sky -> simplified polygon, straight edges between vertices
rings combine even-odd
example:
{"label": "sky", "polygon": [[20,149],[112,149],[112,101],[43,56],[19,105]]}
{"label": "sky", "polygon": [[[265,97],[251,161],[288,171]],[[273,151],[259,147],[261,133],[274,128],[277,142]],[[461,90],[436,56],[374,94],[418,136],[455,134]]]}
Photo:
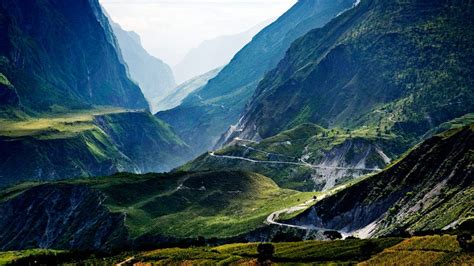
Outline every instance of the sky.
{"label": "sky", "polygon": [[292,6],[298,0],[99,0],[114,21],[118,23],[126,30],[133,30],[141,36],[143,45],[148,52],[173,66],[177,64],[189,50],[197,46],[205,40],[212,39],[219,36],[236,34],[245,31],[262,22],[277,18]]}

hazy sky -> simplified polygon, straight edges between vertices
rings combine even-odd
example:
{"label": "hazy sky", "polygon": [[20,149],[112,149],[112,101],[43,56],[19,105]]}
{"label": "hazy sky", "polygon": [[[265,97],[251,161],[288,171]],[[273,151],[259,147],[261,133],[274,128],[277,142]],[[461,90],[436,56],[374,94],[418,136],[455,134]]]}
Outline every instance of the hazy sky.
{"label": "hazy sky", "polygon": [[222,35],[236,34],[244,31],[262,22],[272,18],[276,18],[290,8],[298,0],[99,0],[115,22],[119,23],[124,29],[136,31],[142,38],[143,44],[148,51],[171,65],[175,65],[190,49],[199,45],[202,41]]}

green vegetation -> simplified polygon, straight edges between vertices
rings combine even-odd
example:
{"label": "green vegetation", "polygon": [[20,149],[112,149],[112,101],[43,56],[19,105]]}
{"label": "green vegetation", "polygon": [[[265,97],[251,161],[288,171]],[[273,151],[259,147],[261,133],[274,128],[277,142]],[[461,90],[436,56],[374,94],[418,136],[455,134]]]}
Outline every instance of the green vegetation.
{"label": "green vegetation", "polygon": [[[364,260],[388,247],[398,244],[402,239],[396,238],[385,238],[387,239],[365,240],[323,241],[312,241],[285,243],[273,243],[275,250],[272,261],[278,263],[334,263],[353,264]],[[239,264],[250,263],[255,263],[258,256],[257,248],[259,243],[250,243],[246,244],[231,244],[217,247],[178,249],[180,248],[165,249],[148,252],[144,252],[136,256],[134,261],[162,265],[166,264],[183,262],[185,261],[194,265],[199,264],[224,264],[235,263]],[[368,254],[361,254],[361,246],[370,241],[374,243],[374,249]]]}
{"label": "green vegetation", "polygon": [[357,232],[376,221],[371,230],[372,236],[389,235],[393,233],[431,231],[451,228],[473,217],[473,205],[474,193],[471,176],[474,127],[470,126],[450,130],[449,134],[445,133],[433,137],[414,148],[399,160],[390,165],[383,171],[355,182],[343,189],[315,204],[314,209],[306,211],[297,218],[299,222],[305,222],[307,217],[311,223],[314,219],[310,213],[316,212],[321,223],[335,229],[342,228],[359,233],[365,237],[364,230]]}
{"label": "green vegetation", "polygon": [[62,254],[66,254],[68,252],[64,251],[49,250],[35,249],[31,249],[33,250],[18,251],[14,251],[0,252],[0,265],[14,265],[14,264],[19,262],[20,261],[28,260],[30,258],[41,257],[46,256],[50,256],[54,257]]}
{"label": "green vegetation", "polygon": [[365,0],[352,9],[340,15],[322,28],[313,30],[294,42],[277,68],[269,72],[260,83],[244,117],[243,135],[267,138],[304,123],[314,123],[329,128],[347,128],[354,133],[366,127],[379,136],[397,136],[405,149],[421,141],[427,132],[446,122],[474,111],[473,75],[474,35],[472,31],[474,12],[473,6],[458,2],[448,4],[436,3],[429,5],[416,0],[387,2],[379,0]]}
{"label": "green vegetation", "polygon": [[[120,171],[141,172],[159,172],[168,171],[184,162],[189,154],[189,149],[173,132],[167,124],[146,112],[134,111],[111,107],[102,107],[94,109],[58,112],[46,114],[39,116],[23,116],[19,118],[0,119],[0,147],[3,152],[0,156],[0,170],[2,174],[0,181],[0,186],[6,186],[24,181],[39,180],[55,180],[67,178],[109,175]],[[22,171],[18,172],[19,167]]]}
{"label": "green vegetation", "polygon": [[21,119],[0,119],[0,136],[12,138],[31,137],[35,137],[41,139],[70,138],[83,132],[98,128],[94,123],[95,116],[98,116],[110,114],[127,112],[127,110],[113,107],[99,107],[99,108],[83,110],[71,111],[56,113],[43,114],[42,116],[24,117]]}
{"label": "green vegetation", "polygon": [[[119,174],[112,176],[93,179],[72,180],[49,184],[58,188],[65,184],[90,187],[106,196],[105,206],[112,212],[126,215],[126,225],[128,230],[133,238],[147,234],[154,235],[161,235],[179,238],[191,238],[201,236],[208,238],[214,237],[221,238],[227,238],[241,235],[263,226],[267,216],[274,212],[291,206],[295,206],[311,199],[316,194],[312,193],[305,193],[279,188],[271,179],[255,173],[233,172],[208,172],[200,173],[152,174],[145,175]],[[0,195],[0,203],[21,196],[24,191],[34,188],[38,184],[30,183],[4,190]]]}
{"label": "green vegetation", "polygon": [[[0,11],[0,33],[2,37],[2,46],[0,50],[0,73],[2,73],[1,83],[5,83],[4,75],[14,85],[16,94],[21,101],[21,107],[14,105],[10,108],[26,110],[31,113],[38,112],[42,113],[53,112],[59,109],[88,109],[95,105],[109,105],[118,107],[144,110],[148,109],[148,105],[139,87],[128,78],[126,69],[119,58],[119,51],[114,37],[107,20],[97,2],[75,3],[67,7],[56,5],[50,1],[38,2],[31,2],[20,4],[14,0],[5,0]],[[12,100],[1,97],[0,105]],[[77,13],[71,13],[69,8],[76,9]],[[29,27],[41,23],[42,27]],[[28,18],[22,15],[28,11]]]}
{"label": "green vegetation", "polygon": [[178,174],[158,177],[152,175],[144,178],[140,177],[116,176],[112,182],[102,181],[94,187],[108,195],[107,205],[114,212],[127,213],[127,224],[133,236],[137,236],[147,233],[159,234],[177,237],[195,237],[199,236],[223,238],[240,235],[262,226],[266,218],[270,213],[287,207],[296,205],[311,198],[313,194],[280,189],[273,181],[261,175],[250,173],[228,172],[217,172],[213,173]]}
{"label": "green vegetation", "polygon": [[[320,191],[323,187],[330,188],[326,186],[328,171],[313,166],[326,163],[328,167],[342,167],[342,169],[333,169],[333,172],[342,172],[333,185],[342,184],[358,176],[368,174],[372,170],[350,170],[357,167],[362,161],[366,169],[383,169],[387,163],[381,152],[392,158],[402,151],[404,146],[398,138],[390,134],[378,134],[374,128],[363,127],[354,131],[338,128],[326,129],[314,124],[306,123],[258,142],[243,140],[236,140],[231,144],[211,154],[205,154],[179,168],[182,171],[197,171],[222,169],[243,170],[260,173],[273,179],[281,187],[303,191]],[[259,161],[237,160],[233,158],[226,158],[225,156],[239,157]],[[287,162],[281,164],[270,162]]]}
{"label": "green vegetation", "polygon": [[[432,235],[434,236],[413,237],[405,239],[401,238],[386,238],[366,240],[354,239],[331,241],[314,241],[279,243],[268,243],[276,249],[271,262],[277,265],[313,264],[364,265],[388,265],[411,264],[431,265],[435,264],[450,265],[471,265],[474,261],[474,254],[461,251],[455,236],[447,235]],[[30,250],[18,252],[6,252],[0,253],[0,264],[10,264],[15,259],[31,256],[29,261],[37,260],[42,261],[37,256],[47,254],[56,254],[57,262],[62,265],[66,265],[72,262],[99,265],[108,265],[126,261],[130,263],[138,263],[158,265],[175,265],[180,264],[205,265],[255,265],[259,256],[257,250],[259,243],[243,243],[241,244],[231,244],[214,247],[170,248],[142,252],[126,253],[111,257],[93,257],[85,255],[82,259],[61,258],[60,254],[68,254],[63,252],[40,250]]]}
{"label": "green vegetation", "polygon": [[11,84],[7,78],[4,74],[0,73],[0,85],[10,86]]}
{"label": "green vegetation", "polygon": [[462,252],[457,241],[455,236],[443,235],[445,236],[436,236],[414,237],[405,240],[399,244],[386,249],[361,265],[365,265],[392,265],[396,264],[401,265],[405,264],[418,265],[470,265],[474,263],[474,254]]}

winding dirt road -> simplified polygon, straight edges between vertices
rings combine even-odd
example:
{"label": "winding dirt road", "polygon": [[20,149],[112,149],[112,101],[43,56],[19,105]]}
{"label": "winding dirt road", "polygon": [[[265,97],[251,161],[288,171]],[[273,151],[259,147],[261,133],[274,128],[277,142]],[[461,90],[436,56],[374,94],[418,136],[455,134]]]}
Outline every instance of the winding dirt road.
{"label": "winding dirt road", "polygon": [[380,171],[380,169],[376,168],[365,168],[343,167],[334,167],[328,166],[314,165],[307,163],[303,162],[299,162],[277,161],[268,161],[251,159],[243,157],[236,156],[222,155],[216,155],[215,152],[208,152],[211,157],[228,159],[233,160],[240,160],[249,162],[253,163],[270,164],[284,164],[289,165],[304,166],[316,169],[337,170],[354,170],[375,171]]}
{"label": "winding dirt road", "polygon": [[[265,223],[284,227],[300,229],[304,230],[327,231],[335,231],[334,229],[317,227],[312,225],[298,225],[283,223],[277,221],[280,215],[284,213],[288,213],[290,214],[299,211],[308,209],[316,203],[333,194],[341,190],[345,189],[348,185],[342,185],[324,194],[317,197],[316,199],[312,199],[296,206],[277,211],[270,214],[266,219]],[[344,238],[350,235],[347,232],[339,231]]]}

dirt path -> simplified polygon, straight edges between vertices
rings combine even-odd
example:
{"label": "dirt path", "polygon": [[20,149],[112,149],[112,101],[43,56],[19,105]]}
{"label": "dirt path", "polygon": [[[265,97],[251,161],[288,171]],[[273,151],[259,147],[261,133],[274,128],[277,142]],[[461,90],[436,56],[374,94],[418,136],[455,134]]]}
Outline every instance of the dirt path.
{"label": "dirt path", "polygon": [[322,166],[318,165],[314,165],[307,163],[303,162],[297,163],[299,162],[277,161],[270,161],[256,160],[243,157],[236,156],[222,155],[216,155],[213,151],[208,154],[212,157],[228,159],[233,160],[240,160],[249,162],[253,163],[270,164],[282,164],[300,166],[304,166],[316,169],[335,170],[355,170],[376,171],[380,171],[380,169],[370,168],[360,168],[340,167]]}
{"label": "dirt path", "polygon": [[122,266],[126,265],[130,262],[136,258],[134,257],[130,257],[128,258],[122,262],[121,262],[115,265],[118,266]]}
{"label": "dirt path", "polygon": [[[317,227],[312,225],[297,225],[279,222],[277,221],[280,215],[284,213],[293,213],[298,211],[305,210],[309,208],[319,201],[320,201],[329,196],[341,190],[346,188],[346,184],[334,189],[330,192],[324,194],[320,196],[316,199],[312,199],[296,206],[277,211],[272,213],[267,217],[265,223],[285,227],[300,229],[304,230],[327,231],[335,231],[334,229]],[[344,238],[351,235],[345,232],[339,231]]]}

